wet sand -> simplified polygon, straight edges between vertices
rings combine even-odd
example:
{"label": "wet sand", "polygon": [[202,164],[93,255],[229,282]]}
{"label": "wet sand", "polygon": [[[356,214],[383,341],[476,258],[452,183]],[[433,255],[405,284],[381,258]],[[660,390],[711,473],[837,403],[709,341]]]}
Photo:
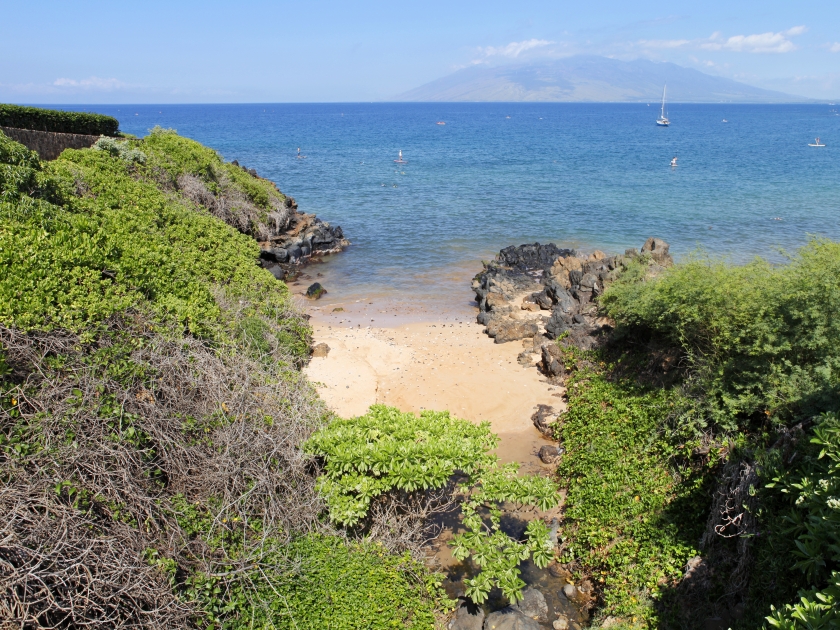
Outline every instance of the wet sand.
{"label": "wet sand", "polygon": [[561,389],[548,383],[534,366],[524,367],[517,362],[517,356],[523,349],[523,342],[497,344],[483,333],[483,327],[475,322],[475,309],[464,308],[437,315],[411,312],[400,306],[377,301],[371,303],[354,303],[342,311],[332,311],[337,307],[308,305],[316,343],[326,343],[331,349],[326,357],[313,357],[305,371],[329,407],[342,417],[363,415],[370,405],[380,403],[417,413],[425,409],[448,410],[454,415],[475,422],[487,421],[502,440],[497,452],[503,462],[518,461],[527,473],[550,469],[540,463],[536,453],[542,445],[549,444],[534,427],[530,418],[538,404],[548,404],[558,410],[562,408]]}

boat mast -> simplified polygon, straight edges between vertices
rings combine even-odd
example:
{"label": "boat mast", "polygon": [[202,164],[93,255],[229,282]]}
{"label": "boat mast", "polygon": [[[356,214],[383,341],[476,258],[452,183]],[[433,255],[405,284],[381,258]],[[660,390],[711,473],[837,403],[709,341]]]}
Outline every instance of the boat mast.
{"label": "boat mast", "polygon": [[665,84],[663,88],[663,92],[661,110],[661,117],[659,118],[663,119],[665,118],[664,111],[665,97],[667,84]]}

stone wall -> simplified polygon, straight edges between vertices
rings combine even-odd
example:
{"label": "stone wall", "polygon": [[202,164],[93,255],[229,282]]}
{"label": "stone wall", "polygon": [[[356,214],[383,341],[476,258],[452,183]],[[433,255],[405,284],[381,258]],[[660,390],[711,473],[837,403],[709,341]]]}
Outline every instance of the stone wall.
{"label": "stone wall", "polygon": [[42,160],[54,160],[67,148],[77,149],[90,147],[98,140],[100,136],[49,132],[5,127],[0,127],[1,131],[10,138],[36,151]]}

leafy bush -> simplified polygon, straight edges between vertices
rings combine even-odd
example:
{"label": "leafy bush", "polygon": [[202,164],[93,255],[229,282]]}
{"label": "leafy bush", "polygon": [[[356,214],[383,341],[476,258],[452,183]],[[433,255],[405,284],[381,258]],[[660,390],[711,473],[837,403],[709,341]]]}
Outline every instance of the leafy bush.
{"label": "leafy bush", "polygon": [[143,150],[150,159],[146,172],[158,181],[163,181],[167,186],[178,189],[183,196],[205,207],[213,214],[238,230],[259,240],[269,240],[271,236],[289,227],[291,215],[286,205],[286,198],[271,181],[252,176],[241,168],[233,164],[223,162],[216,152],[193,141],[178,135],[173,131],[157,127],[144,139]]}
{"label": "leafy bush", "polygon": [[811,628],[840,628],[840,520],[840,417],[836,414],[823,414],[817,421],[810,443],[816,446],[805,450],[803,461],[792,470],[786,471],[766,486],[788,496],[792,505],[783,517],[781,529],[775,521],[768,524],[770,528],[780,529],[780,535],[793,540],[795,547],[789,557],[795,564],[790,568],[800,569],[811,588],[799,593],[800,602],[775,609],[767,619],[770,626],[787,630]]}
{"label": "leafy bush", "polygon": [[678,582],[688,559],[698,554],[696,548],[708,508],[703,491],[705,472],[675,466],[675,457],[691,450],[689,446],[673,447],[662,430],[679,403],[673,391],[644,387],[629,378],[608,379],[609,365],[595,363],[595,356],[566,349],[567,364],[575,370],[567,382],[569,401],[567,411],[562,415],[555,435],[567,450],[557,469],[560,481],[567,489],[561,560],[590,575],[599,586],[604,613],[655,625],[659,614],[652,603],[666,587]]}
{"label": "leafy bush", "polygon": [[52,132],[91,135],[100,135],[113,136],[118,135],[119,121],[112,117],[99,114],[56,110],[5,104],[0,104],[0,126]]}
{"label": "leafy bush", "polygon": [[179,323],[194,334],[217,337],[229,334],[228,318],[218,300],[242,303],[235,308],[241,313],[270,319],[277,338],[283,340],[300,360],[307,354],[308,327],[293,311],[287,287],[257,265],[258,244],[212,216],[160,189],[153,178],[143,178],[145,170],[155,165],[124,160],[135,148],[120,141],[114,157],[109,150],[66,151],[58,160],[42,165],[33,154],[0,134],[0,157],[7,163],[0,165],[0,264],[7,271],[0,279],[0,323],[24,330],[62,328],[78,331],[127,308],[150,308],[158,317]]}
{"label": "leafy bush", "polygon": [[122,141],[107,137],[101,137],[93,146],[95,149],[107,152],[114,157],[119,157],[128,162],[133,162],[145,164],[146,160],[146,156],[142,151],[130,147],[130,143],[126,140]]}
{"label": "leafy bush", "polygon": [[387,552],[380,544],[368,541],[348,542],[338,537],[311,534],[297,539],[289,546],[273,545],[268,540],[260,569],[227,586],[211,575],[197,574],[190,579],[187,596],[194,599],[207,614],[208,626],[229,630],[259,627],[283,629],[326,628],[341,630],[383,630],[397,628],[432,629],[435,621],[435,603],[441,596],[439,581],[407,554],[396,556]]}
{"label": "leafy bush", "polygon": [[840,319],[835,315],[840,309],[840,244],[815,238],[784,265],[774,266],[760,259],[741,267],[699,257],[671,268],[654,278],[640,281],[639,274],[630,274],[612,286],[600,302],[626,335],[652,334],[682,349],[691,371],[689,384],[717,428],[732,432],[749,417],[781,422],[835,408],[840,404]]}
{"label": "leafy bush", "polygon": [[783,606],[779,611],[773,608],[772,614],[767,618],[768,626],[782,630],[833,630],[840,627],[840,572],[833,572],[827,587],[821,590],[809,590],[800,593],[800,602]]}
{"label": "leafy bush", "polygon": [[493,585],[498,585],[509,599],[517,601],[525,584],[520,578],[519,563],[532,556],[537,566],[547,566],[552,549],[546,524],[536,519],[529,524],[525,542],[513,540],[500,530],[501,503],[507,501],[537,506],[544,510],[557,505],[559,498],[555,484],[549,479],[533,476],[518,477],[516,465],[499,466],[497,457],[489,452],[498,445],[498,438],[490,432],[488,423],[478,425],[451,417],[448,412],[425,411],[418,416],[375,404],[366,415],[348,420],[338,419],[314,434],[303,448],[324,459],[324,472],[319,478],[317,487],[328,503],[331,520],[344,525],[356,525],[367,515],[374,500],[391,494],[423,492],[443,488],[457,471],[466,477],[458,487],[463,496],[463,523],[467,531],[453,538],[454,554],[460,560],[471,558],[483,571],[467,582],[467,594],[474,602],[483,603]]}

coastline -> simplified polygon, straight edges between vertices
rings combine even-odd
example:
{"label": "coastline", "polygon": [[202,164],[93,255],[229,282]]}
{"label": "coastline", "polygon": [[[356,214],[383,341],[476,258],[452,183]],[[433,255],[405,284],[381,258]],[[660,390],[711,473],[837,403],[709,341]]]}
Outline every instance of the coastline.
{"label": "coastline", "polygon": [[[419,313],[388,313],[391,317],[382,317],[380,304],[364,304],[352,313],[317,310],[310,304],[315,345],[324,344],[330,347],[326,357],[314,355],[304,371],[330,409],[343,417],[363,415],[371,404],[385,404],[416,413],[425,409],[448,410],[455,416],[475,422],[488,421],[501,440],[497,453],[503,462],[519,461],[524,473],[550,469],[539,461],[538,452],[541,446],[554,444],[538,432],[530,418],[540,404],[549,405],[559,411],[563,406],[563,388],[548,382],[535,366],[525,368],[516,361],[524,343],[497,344],[485,334],[483,325],[475,323],[476,307],[468,316],[453,314],[436,317]],[[376,320],[378,316],[396,321],[381,325],[362,325],[363,318]]]}

